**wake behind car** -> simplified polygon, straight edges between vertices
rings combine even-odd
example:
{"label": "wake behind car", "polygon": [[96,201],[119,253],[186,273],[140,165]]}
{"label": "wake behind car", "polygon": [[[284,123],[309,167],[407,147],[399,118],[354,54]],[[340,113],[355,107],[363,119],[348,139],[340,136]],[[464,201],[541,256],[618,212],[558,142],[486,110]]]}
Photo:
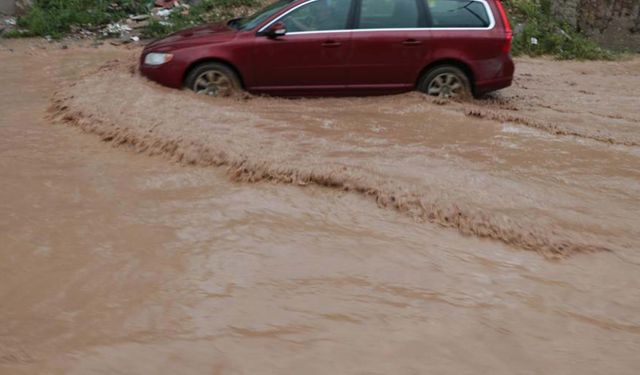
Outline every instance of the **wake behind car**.
{"label": "wake behind car", "polygon": [[276,95],[368,95],[394,93],[416,90],[435,96],[450,97],[476,96],[511,85],[515,66],[510,55],[512,31],[504,9],[499,0],[280,0],[245,18],[234,19],[222,24],[209,25],[183,30],[149,44],[141,54],[140,69],[143,75],[166,86],[177,88],[188,88],[198,93],[215,96],[230,94],[237,90]]}

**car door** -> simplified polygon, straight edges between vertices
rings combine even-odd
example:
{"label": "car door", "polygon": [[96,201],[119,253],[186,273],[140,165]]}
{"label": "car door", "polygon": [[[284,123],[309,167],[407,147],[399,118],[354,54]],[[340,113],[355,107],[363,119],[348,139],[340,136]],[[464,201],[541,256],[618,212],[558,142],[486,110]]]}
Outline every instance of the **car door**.
{"label": "car door", "polygon": [[[351,32],[347,28],[351,9],[350,2],[343,0],[310,0],[292,9],[260,29],[253,48],[254,84],[252,91],[282,93],[315,90],[334,90],[346,87],[347,74],[346,65],[349,53]],[[285,35],[277,37],[260,36],[260,33],[276,22],[282,22],[287,30]]]}
{"label": "car door", "polygon": [[352,46],[348,63],[349,69],[349,88],[354,89],[361,89],[365,90],[374,89],[407,89],[413,87],[418,74],[428,59],[428,44],[429,34],[424,3],[420,0],[358,0],[355,25],[351,41]]}

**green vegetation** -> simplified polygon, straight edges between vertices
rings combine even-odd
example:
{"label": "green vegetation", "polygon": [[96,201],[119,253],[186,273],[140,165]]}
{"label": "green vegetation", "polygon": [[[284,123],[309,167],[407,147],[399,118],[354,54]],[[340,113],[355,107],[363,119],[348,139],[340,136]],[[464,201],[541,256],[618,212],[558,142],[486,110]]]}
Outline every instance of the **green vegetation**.
{"label": "green vegetation", "polygon": [[129,14],[148,11],[145,0],[37,0],[28,14],[18,19],[18,26],[27,30],[25,33],[12,33],[23,36],[44,36],[48,35],[54,38],[58,38],[69,32],[73,26],[84,27],[91,29],[121,19]]}
{"label": "green vegetation", "polygon": [[[599,47],[596,43],[588,39],[568,24],[555,20],[552,14],[550,0],[502,0],[509,16],[514,31],[513,50],[514,55],[529,55],[533,56],[544,55],[552,55],[562,59],[610,60],[617,57],[616,53]],[[532,38],[537,39],[537,44],[532,43]]]}
{"label": "green vegetation", "polygon": [[[4,34],[5,37],[33,36],[48,36],[57,39],[72,31],[74,27],[81,27],[94,31],[110,23],[120,21],[132,14],[148,14],[153,6],[153,0],[36,0],[34,5],[28,14],[18,19],[18,25],[23,31],[14,30]],[[147,27],[142,30],[143,36],[156,37],[193,25],[217,21],[245,13],[252,7],[259,5],[259,0],[202,0],[188,9],[180,7],[174,8],[169,18],[161,20],[152,19]]]}
{"label": "green vegetation", "polygon": [[166,20],[151,20],[148,27],[142,30],[143,37],[159,37],[181,29],[201,24],[217,22],[222,20],[226,20],[249,13],[254,8],[260,4],[260,0],[202,0],[197,5],[191,6],[188,12],[174,11],[170,15]]}
{"label": "green vegetation", "polygon": [[[551,0],[503,0],[515,32],[513,44],[513,55],[552,55],[562,59],[615,59],[618,55],[601,47],[581,34],[571,26],[555,20],[551,10]],[[35,36],[49,36],[58,39],[76,27],[80,27],[95,31],[107,24],[120,21],[130,14],[148,14],[153,6],[153,0],[36,0],[34,6],[30,12],[18,20],[18,26],[23,30],[13,30],[5,33],[4,37]],[[201,0],[188,9],[182,7],[174,8],[168,17],[160,19],[151,18],[147,26],[140,30],[144,37],[159,37],[180,29],[200,24],[215,22],[248,13],[265,0]],[[532,44],[532,38],[538,41]]]}

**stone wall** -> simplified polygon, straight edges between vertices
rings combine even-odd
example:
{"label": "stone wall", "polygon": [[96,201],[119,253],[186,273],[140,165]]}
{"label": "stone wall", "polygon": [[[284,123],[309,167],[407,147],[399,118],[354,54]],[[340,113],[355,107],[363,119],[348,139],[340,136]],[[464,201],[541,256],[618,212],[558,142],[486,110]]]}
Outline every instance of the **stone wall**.
{"label": "stone wall", "polygon": [[640,53],[640,0],[551,0],[554,13],[557,17],[567,22],[605,47],[620,50],[629,50]]}
{"label": "stone wall", "polygon": [[0,14],[9,15],[14,15],[15,13],[15,0],[0,0]]}
{"label": "stone wall", "polygon": [[30,9],[32,6],[34,2],[34,0],[15,0],[16,14],[19,15],[23,15],[27,13]]}

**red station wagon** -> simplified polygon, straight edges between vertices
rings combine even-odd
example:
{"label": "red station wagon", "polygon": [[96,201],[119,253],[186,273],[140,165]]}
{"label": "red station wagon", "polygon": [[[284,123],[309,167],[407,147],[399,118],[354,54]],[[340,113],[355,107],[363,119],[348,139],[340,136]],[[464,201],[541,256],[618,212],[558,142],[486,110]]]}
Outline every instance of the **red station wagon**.
{"label": "red station wagon", "polygon": [[210,95],[226,95],[243,88],[251,93],[279,95],[368,95],[405,92],[415,89],[434,96],[453,97],[481,94],[510,86],[515,68],[510,55],[512,32],[503,7],[499,0],[279,0],[249,17],[230,20],[224,24],[202,26],[181,31],[149,44],[142,52],[140,70],[144,75],[166,86],[177,88],[187,87],[198,93]]}

